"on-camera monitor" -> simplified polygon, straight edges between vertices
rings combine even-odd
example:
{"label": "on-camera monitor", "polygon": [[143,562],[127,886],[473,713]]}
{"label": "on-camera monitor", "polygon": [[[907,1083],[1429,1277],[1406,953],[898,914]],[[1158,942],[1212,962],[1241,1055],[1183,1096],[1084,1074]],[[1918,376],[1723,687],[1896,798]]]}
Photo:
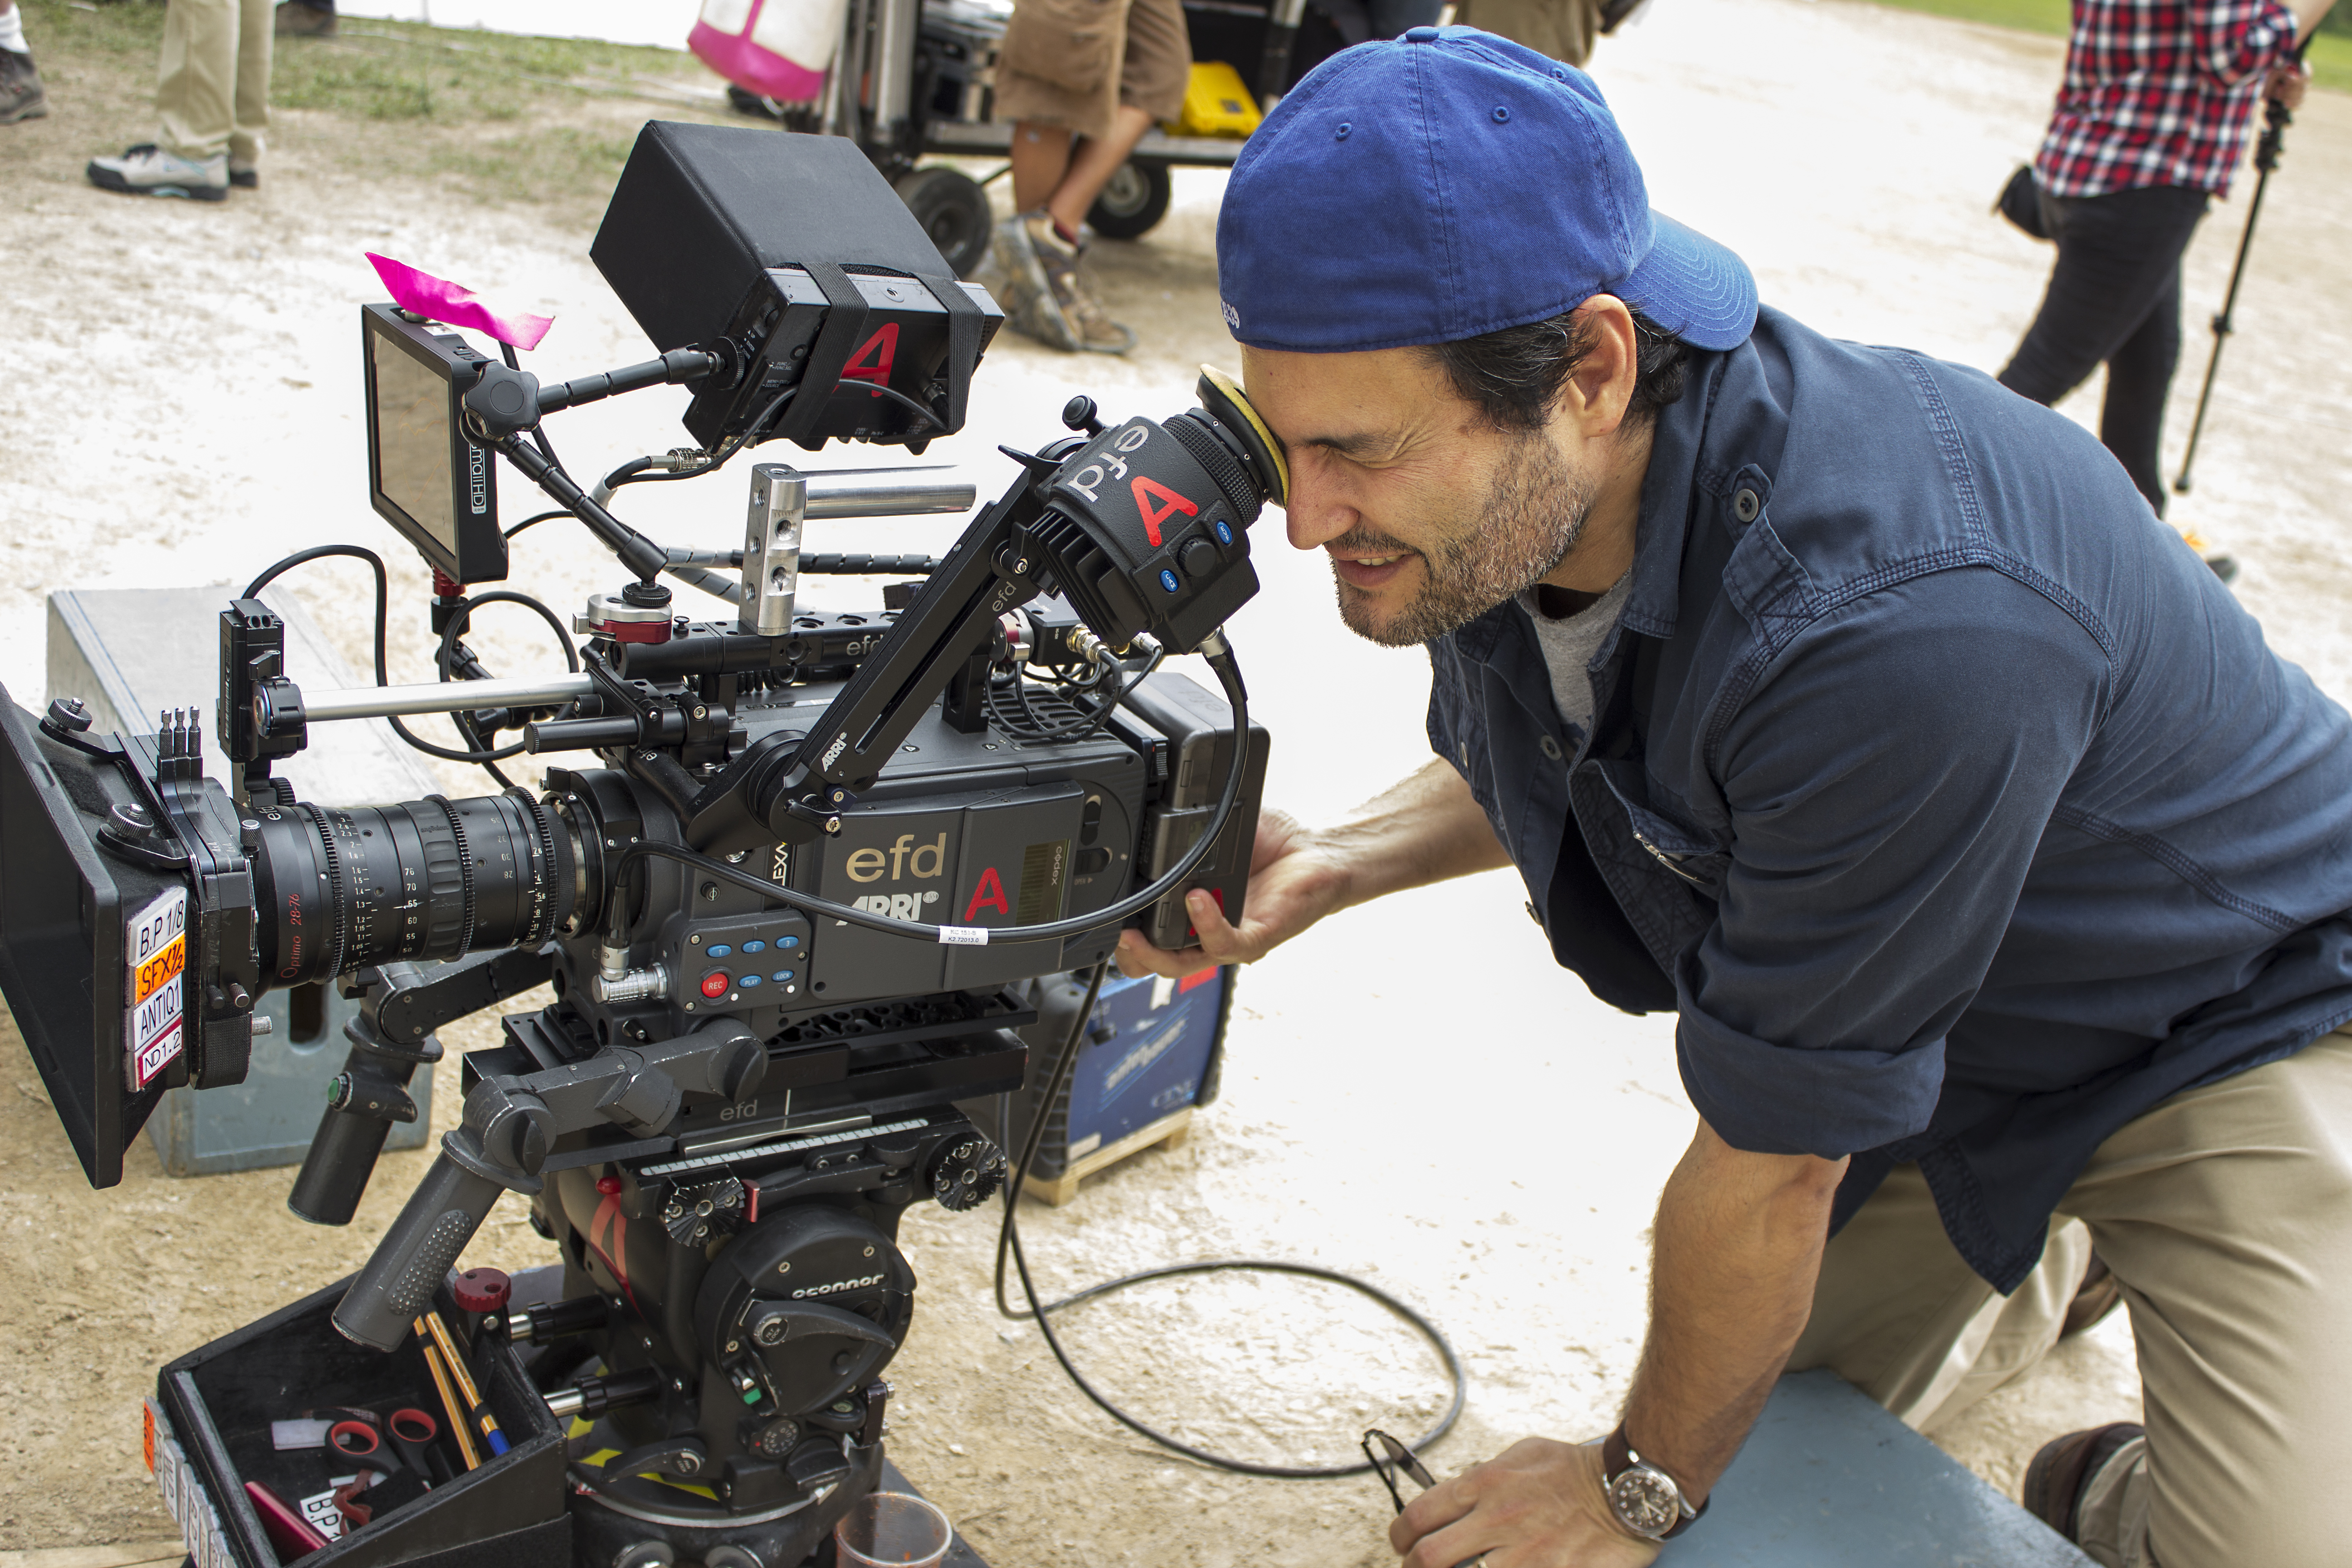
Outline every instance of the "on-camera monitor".
{"label": "on-camera monitor", "polygon": [[377,442],[377,488],[384,497],[455,555],[457,538],[449,385],[442,377],[383,335],[368,333]]}
{"label": "on-camera monitor", "polygon": [[374,510],[405,536],[436,569],[463,584],[500,580],[507,574],[507,546],[499,527],[494,473],[488,451],[467,440],[460,426],[462,395],[478,378],[483,359],[456,333],[437,331],[384,304],[362,307],[371,500]]}

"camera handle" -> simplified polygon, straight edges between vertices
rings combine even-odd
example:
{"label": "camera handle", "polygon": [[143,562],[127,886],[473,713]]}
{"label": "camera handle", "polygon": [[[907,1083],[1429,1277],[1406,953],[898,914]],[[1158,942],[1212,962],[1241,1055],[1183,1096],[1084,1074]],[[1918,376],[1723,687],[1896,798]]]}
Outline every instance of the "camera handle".
{"label": "camera handle", "polygon": [[436,1034],[438,1027],[544,984],[551,968],[552,946],[537,949],[507,948],[443,964],[390,963],[362,972],[345,984],[346,994],[362,996],[362,1010],[343,1029],[352,1047],[288,1199],[289,1209],[310,1223],[341,1226],[352,1218],[393,1124],[415,1121],[419,1111],[407,1088],[416,1068],[436,1063],[444,1054]]}
{"label": "camera handle", "polygon": [[561,1138],[610,1122],[640,1138],[654,1138],[676,1118],[684,1092],[716,1094],[733,1103],[758,1092],[766,1069],[766,1049],[754,1032],[735,1019],[715,1019],[688,1036],[657,1044],[603,1049],[583,1061],[526,1074],[487,1076],[467,1095],[462,1125],[443,1137],[441,1152],[352,1283],[331,1316],[336,1329],[353,1342],[389,1352],[400,1344],[503,1191],[536,1194],[543,1185],[541,1173]]}

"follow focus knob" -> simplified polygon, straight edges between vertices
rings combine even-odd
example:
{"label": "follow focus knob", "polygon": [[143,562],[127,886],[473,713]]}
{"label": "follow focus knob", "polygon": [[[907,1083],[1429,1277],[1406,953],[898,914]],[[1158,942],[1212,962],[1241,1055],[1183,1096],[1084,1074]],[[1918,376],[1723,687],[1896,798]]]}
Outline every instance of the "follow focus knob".
{"label": "follow focus knob", "polygon": [[989,1139],[976,1132],[948,1146],[934,1162],[929,1179],[935,1198],[944,1207],[956,1212],[968,1211],[987,1201],[1001,1189],[1005,1179],[1006,1163],[1003,1151]]}

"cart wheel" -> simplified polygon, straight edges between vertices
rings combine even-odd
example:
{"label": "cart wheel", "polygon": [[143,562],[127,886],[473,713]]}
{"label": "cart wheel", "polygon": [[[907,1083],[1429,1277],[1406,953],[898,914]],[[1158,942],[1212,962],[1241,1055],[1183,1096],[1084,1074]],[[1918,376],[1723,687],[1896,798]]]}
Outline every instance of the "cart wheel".
{"label": "cart wheel", "polygon": [[989,252],[992,216],[988,199],[979,184],[957,170],[944,166],[919,168],[899,177],[893,186],[959,278],[968,278]]}
{"label": "cart wheel", "polygon": [[1168,164],[1155,161],[1129,160],[1115,172],[1090,209],[1087,220],[1098,236],[1118,239],[1132,239],[1141,237],[1162,220],[1171,202],[1171,179]]}

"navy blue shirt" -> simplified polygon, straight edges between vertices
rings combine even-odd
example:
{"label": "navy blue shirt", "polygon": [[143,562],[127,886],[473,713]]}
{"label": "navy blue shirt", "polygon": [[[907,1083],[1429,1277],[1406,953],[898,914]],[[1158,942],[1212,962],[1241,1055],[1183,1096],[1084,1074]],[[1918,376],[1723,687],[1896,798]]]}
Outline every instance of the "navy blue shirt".
{"label": "navy blue shirt", "polygon": [[1726,1142],[1748,1151],[1853,1157],[1832,1220],[1841,1226],[1898,1162],[1918,1162],[1958,1252],[1995,1287],[2012,1289],[2039,1260],[2049,1215],[2096,1145],[2169,1095],[2289,1054],[2352,1016],[2352,724],[2150,510],[2116,461],[2081,428],[1973,372],[1903,351],[1832,342],[1768,308],[1744,346],[1694,357],[1687,394],[1657,418],[1626,611],[1592,661],[1596,716],[1590,735],[1561,724],[1532,628],[1508,603],[1433,644],[1430,741],[1464,775],[1522,874],[1559,961],[1617,1006],[1677,1010],[1679,1068],[1696,1109]]}

